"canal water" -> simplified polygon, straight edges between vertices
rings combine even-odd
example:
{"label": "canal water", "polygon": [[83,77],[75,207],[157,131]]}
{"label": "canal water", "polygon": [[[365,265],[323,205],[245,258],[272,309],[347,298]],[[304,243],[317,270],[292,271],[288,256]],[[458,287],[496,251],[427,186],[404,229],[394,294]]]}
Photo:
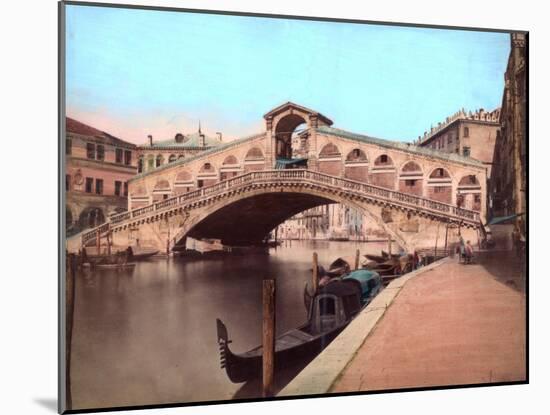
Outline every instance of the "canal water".
{"label": "canal water", "polygon": [[262,304],[262,278],[277,279],[277,334],[306,322],[306,312],[303,302],[304,284],[311,281],[312,251],[318,252],[320,264],[328,268],[329,263],[340,256],[354,256],[357,248],[363,253],[379,254],[385,243],[318,241],[288,241],[281,246],[269,250],[269,254],[255,254],[206,259],[172,258],[139,262],[132,271],[82,271],[76,282],[75,312],[72,360],[72,392],[74,409],[85,408],[226,400],[242,393],[242,385],[231,383],[220,366],[215,324],[216,318],[222,319],[228,328],[232,350],[238,353],[261,344]]}

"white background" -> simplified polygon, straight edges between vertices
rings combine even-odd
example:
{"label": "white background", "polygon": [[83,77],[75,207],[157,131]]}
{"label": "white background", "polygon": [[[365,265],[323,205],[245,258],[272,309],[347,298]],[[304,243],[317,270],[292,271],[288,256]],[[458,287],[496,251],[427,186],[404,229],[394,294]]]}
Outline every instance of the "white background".
{"label": "white background", "polygon": [[[2,192],[0,224],[1,292],[1,372],[0,413],[51,414],[55,412],[57,384],[57,5],[55,0],[12,1],[3,3],[1,11],[0,116],[0,165]],[[549,289],[543,235],[549,232],[546,199],[548,187],[545,183],[549,136],[546,131],[549,66],[548,13],[541,2],[475,1],[378,1],[371,3],[342,0],[334,2],[283,0],[261,3],[247,0],[159,1],[127,1],[136,4],[346,18],[526,30],[530,31],[530,281],[530,385],[358,396],[354,397],[299,400],[274,403],[255,403],[142,411],[143,414],[213,414],[223,412],[231,414],[279,413],[283,411],[334,413],[345,411],[376,414],[409,413],[435,414],[496,413],[500,414],[547,413],[549,404],[544,399],[550,392],[548,357],[549,352],[547,308]]]}

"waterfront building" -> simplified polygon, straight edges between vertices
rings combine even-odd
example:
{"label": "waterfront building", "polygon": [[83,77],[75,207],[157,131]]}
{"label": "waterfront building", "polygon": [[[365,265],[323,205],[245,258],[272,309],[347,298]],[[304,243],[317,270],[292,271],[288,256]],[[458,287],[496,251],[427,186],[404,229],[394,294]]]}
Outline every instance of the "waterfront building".
{"label": "waterfront building", "polygon": [[[501,132],[495,147],[495,164],[490,179],[489,194],[492,216],[505,216],[526,213],[527,163],[527,44],[527,36],[523,33],[511,33],[511,50],[505,74],[505,87],[502,100],[502,110],[500,114]],[[517,224],[522,235],[525,236],[525,220],[521,217],[517,217]]]}
{"label": "waterfront building", "polygon": [[71,118],[66,117],[66,175],[65,179],[66,201],[66,228],[69,235],[87,228],[96,226],[104,222],[110,214],[122,212],[127,210],[128,180],[136,174],[136,149],[135,145]]}
{"label": "waterfront building", "polygon": [[218,132],[216,137],[207,136],[203,133],[199,124],[198,131],[190,134],[176,133],[174,138],[157,141],[153,139],[153,135],[149,135],[147,142],[138,146],[137,151],[138,155],[137,166],[138,173],[148,172],[166,164],[194,156],[204,151],[209,150],[222,144],[222,134]]}
{"label": "waterfront building", "polygon": [[277,235],[279,239],[310,239],[333,240],[353,240],[386,239],[387,235],[381,228],[367,219],[360,211],[342,204],[328,204],[306,210],[294,216],[278,226]]}

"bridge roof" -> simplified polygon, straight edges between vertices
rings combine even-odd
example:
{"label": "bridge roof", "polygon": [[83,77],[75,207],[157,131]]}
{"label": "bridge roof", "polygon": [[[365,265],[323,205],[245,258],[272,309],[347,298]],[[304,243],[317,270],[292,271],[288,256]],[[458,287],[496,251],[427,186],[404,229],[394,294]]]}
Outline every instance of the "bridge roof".
{"label": "bridge roof", "polygon": [[198,132],[190,134],[185,134],[182,142],[177,142],[175,137],[171,139],[158,141],[154,141],[152,147],[147,143],[139,145],[139,149],[167,149],[174,148],[178,149],[191,148],[199,148],[219,146],[221,142],[217,137],[213,137],[204,135],[205,146],[201,146],[201,134]]}
{"label": "bridge roof", "polygon": [[479,167],[486,167],[482,162],[472,158],[459,155],[455,153],[445,153],[431,148],[418,146],[405,142],[401,142],[377,138],[350,132],[344,130],[326,126],[321,126],[316,129],[318,132],[336,137],[349,139],[364,143],[372,144],[394,150],[399,150],[414,154],[431,157],[456,163]]}
{"label": "bridge roof", "polygon": [[155,173],[177,166],[184,165],[190,162],[208,155],[216,153],[254,139],[259,138],[265,135],[265,132],[260,133],[245,137],[221,144],[217,146],[201,152],[191,157],[187,157],[183,159],[180,159],[168,164],[164,164],[150,171],[141,173],[134,176],[128,180],[130,182],[149,175]]}

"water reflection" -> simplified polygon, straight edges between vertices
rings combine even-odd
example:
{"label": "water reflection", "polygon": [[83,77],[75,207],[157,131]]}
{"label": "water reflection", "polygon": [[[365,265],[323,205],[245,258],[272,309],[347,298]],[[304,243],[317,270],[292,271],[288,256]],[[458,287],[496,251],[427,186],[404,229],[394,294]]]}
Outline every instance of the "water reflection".
{"label": "water reflection", "polygon": [[232,350],[240,353],[261,343],[261,291],[263,278],[277,278],[277,328],[278,334],[303,323],[307,318],[302,296],[304,284],[311,279],[311,258],[313,250],[319,253],[319,263],[325,266],[338,256],[353,255],[358,247],[362,253],[379,253],[384,244],[372,243],[294,241],[263,254],[234,256],[205,260],[190,260],[185,258],[159,259],[138,263],[133,271],[85,271],[79,276],[76,286],[75,319],[72,370],[74,409],[101,407],[231,399],[241,386],[230,382],[224,371],[220,369],[216,334],[215,319],[219,317],[227,324],[232,341]]}

